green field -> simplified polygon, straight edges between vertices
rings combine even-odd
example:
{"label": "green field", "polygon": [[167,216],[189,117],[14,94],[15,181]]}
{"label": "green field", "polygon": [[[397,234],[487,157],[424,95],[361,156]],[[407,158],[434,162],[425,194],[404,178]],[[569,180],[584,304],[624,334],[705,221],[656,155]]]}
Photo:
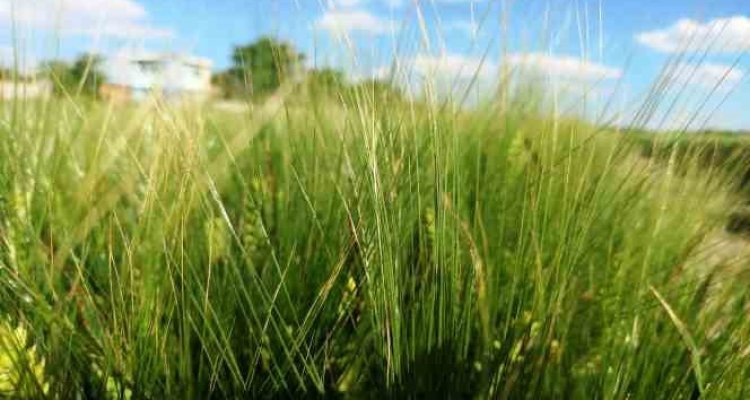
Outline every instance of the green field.
{"label": "green field", "polygon": [[573,119],[550,118],[530,101],[502,96],[470,110],[452,108],[446,103],[412,102],[365,85],[342,94],[296,85],[242,111],[232,112],[205,105],[173,105],[156,100],[121,106],[75,98],[0,103],[0,392],[10,398],[426,398],[746,398],[750,395],[750,302],[746,259],[741,252],[726,253],[724,226],[744,200],[727,160],[707,165],[704,155],[717,141],[685,141],[683,146],[670,146],[667,137],[647,140]]}

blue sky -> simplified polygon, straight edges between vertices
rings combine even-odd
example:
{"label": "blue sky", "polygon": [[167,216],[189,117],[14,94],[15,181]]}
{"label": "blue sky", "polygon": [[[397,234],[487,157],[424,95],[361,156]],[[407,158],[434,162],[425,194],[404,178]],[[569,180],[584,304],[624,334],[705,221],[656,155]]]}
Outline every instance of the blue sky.
{"label": "blue sky", "polygon": [[[36,60],[53,57],[70,58],[89,49],[108,54],[125,47],[185,52],[212,59],[215,71],[228,67],[232,46],[249,42],[263,35],[272,35],[290,41],[309,57],[309,65],[331,65],[346,68],[352,76],[383,75],[397,55],[402,69],[425,76],[449,77],[452,82],[477,75],[488,83],[504,64],[545,76],[550,84],[571,94],[582,87],[604,100],[613,94],[623,110],[620,114],[627,120],[666,62],[681,54],[672,75],[673,92],[683,91],[665,125],[677,125],[693,116],[706,97],[713,94],[692,127],[706,121],[709,126],[736,129],[750,129],[750,114],[744,110],[750,102],[749,61],[741,55],[750,49],[750,1],[739,0],[420,0],[419,11],[412,0],[0,0],[0,16],[5,22],[0,44],[7,64],[13,45],[31,49],[27,58]],[[507,32],[500,26],[504,8],[509,11]],[[711,110],[719,109],[712,119],[708,119]],[[661,100],[667,109],[672,99]],[[11,33],[11,20],[15,21],[15,34]]]}

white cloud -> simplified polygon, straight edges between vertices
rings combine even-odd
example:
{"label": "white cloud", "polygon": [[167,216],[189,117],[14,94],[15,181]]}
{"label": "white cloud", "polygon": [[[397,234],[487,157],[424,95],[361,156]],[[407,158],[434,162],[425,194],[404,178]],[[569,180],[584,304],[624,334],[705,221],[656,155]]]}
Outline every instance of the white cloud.
{"label": "white cloud", "polygon": [[392,8],[399,8],[405,5],[409,0],[383,0],[384,3],[388,6]]}
{"label": "white cloud", "polygon": [[351,10],[328,10],[315,22],[315,26],[335,34],[342,34],[354,32],[362,32],[376,35],[385,34],[391,32],[395,29],[395,23],[388,19],[384,19],[365,11],[353,9]]}
{"label": "white cloud", "polygon": [[[571,56],[555,56],[539,53],[516,53],[508,55],[507,65],[519,72],[529,72],[568,81],[586,81],[616,79],[621,77],[623,73],[620,69],[582,60]],[[484,79],[491,78],[500,72],[499,64],[491,59],[458,54],[444,54],[439,56],[425,55],[419,55],[401,65],[399,70],[411,68],[417,74],[424,77],[430,77],[468,79],[479,78]],[[376,71],[382,76],[385,71],[390,71],[390,69],[382,68]]]}
{"label": "white cloud", "polygon": [[328,0],[328,4],[330,8],[336,8],[341,7],[343,8],[360,6],[365,0]]}
{"label": "white cloud", "polygon": [[[407,86],[411,93],[419,94],[427,83],[438,97],[446,95],[470,95],[471,101],[491,95],[500,77],[502,64],[492,58],[454,53],[436,56],[423,54],[412,58],[399,60],[395,66],[382,66],[372,70],[370,76],[381,79],[392,77],[399,83]],[[514,53],[505,58],[505,64],[517,72],[530,72],[543,77],[552,77],[571,85],[571,88],[565,88],[566,92],[581,87],[578,83],[621,78],[622,74],[620,69],[585,61],[571,56],[554,56],[537,53]],[[591,92],[589,87],[586,92]]]}
{"label": "white cloud", "polygon": [[90,29],[82,29],[77,31],[73,28],[70,32],[93,36],[99,35],[104,36],[135,39],[148,38],[170,38],[174,36],[174,33],[168,29],[149,26],[140,24],[136,22],[121,21],[116,24],[110,24]]}
{"label": "white cloud", "polygon": [[699,52],[703,51],[733,53],[742,52],[750,50],[750,18],[743,16],[733,16],[733,17],[714,19],[704,23],[689,19],[682,19],[667,29],[644,32],[636,35],[636,40],[640,43],[661,52]]}
{"label": "white cloud", "polygon": [[675,66],[674,73],[667,77],[672,84],[679,84],[696,85],[708,89],[718,88],[719,89],[728,89],[739,83],[744,78],[744,72],[741,70],[728,65],[708,63],[698,64],[692,64],[685,63]]}
{"label": "white cloud", "polygon": [[173,32],[167,29],[150,26],[146,21],[148,14],[144,7],[132,0],[26,0],[22,1],[10,0],[0,0],[0,21],[8,22],[12,21],[20,27],[38,30],[48,30],[67,35],[80,35],[139,39],[156,37],[160,38],[171,37]]}
{"label": "white cloud", "polygon": [[477,57],[452,54],[445,54],[441,56],[419,55],[413,59],[412,64],[415,72],[423,76],[449,78],[471,79],[476,76],[481,77],[486,77],[497,72],[497,65],[491,61]]}
{"label": "white cloud", "polygon": [[556,56],[540,53],[516,53],[509,55],[507,61],[509,66],[522,72],[530,72],[538,74],[542,74],[549,77],[563,80],[580,81],[590,81],[608,79],[616,79],[622,77],[622,70],[604,65],[583,60],[579,58],[568,56]]}
{"label": "white cloud", "polygon": [[461,20],[457,20],[444,24],[443,28],[448,31],[458,31],[464,33],[473,37],[477,36],[479,32],[479,26],[476,22],[470,21]]}
{"label": "white cloud", "polygon": [[328,8],[334,9],[345,8],[354,8],[366,5],[367,4],[382,4],[387,6],[391,8],[399,8],[403,6],[413,0],[328,0],[324,3],[327,4]]}
{"label": "white cloud", "polygon": [[406,93],[414,97],[427,96],[436,99],[445,99],[452,98],[466,103],[463,104],[472,104],[492,94],[498,75],[498,64],[489,59],[484,60],[480,57],[458,54],[447,54],[437,55],[422,54],[409,58],[396,59],[391,65],[383,65],[372,68],[365,77],[373,79],[386,80],[392,80]]}
{"label": "white cloud", "polygon": [[[327,4],[329,8],[351,8],[375,4],[381,4],[391,8],[400,8],[406,5],[411,5],[415,3],[414,0],[326,0],[324,4]],[[478,4],[484,3],[488,0],[433,0],[439,4]],[[416,0],[420,3],[434,1],[432,0]]]}
{"label": "white cloud", "polygon": [[389,66],[381,66],[374,68],[368,78],[372,79],[381,80],[389,79],[394,71],[393,67]]}

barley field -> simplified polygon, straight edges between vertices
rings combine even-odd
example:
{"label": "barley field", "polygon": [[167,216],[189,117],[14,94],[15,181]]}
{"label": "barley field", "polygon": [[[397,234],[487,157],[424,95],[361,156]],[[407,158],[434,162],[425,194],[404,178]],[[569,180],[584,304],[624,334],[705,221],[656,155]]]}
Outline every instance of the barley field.
{"label": "barley field", "polygon": [[[748,164],[745,138],[714,135],[691,136],[683,130],[653,133],[643,123],[625,127],[552,111],[550,91],[527,76],[504,82],[470,105],[440,95],[416,97],[382,81],[343,86],[333,73],[276,82],[273,90],[239,101],[243,88],[231,70],[218,78],[232,101],[176,101],[154,94],[138,101],[109,101],[98,97],[92,57],[74,65],[75,74],[51,73],[56,95],[42,98],[17,98],[0,100],[0,397],[30,399],[417,398],[535,399],[744,399],[750,397],[750,249],[743,234]],[[636,117],[648,121],[662,89],[657,82]]]}

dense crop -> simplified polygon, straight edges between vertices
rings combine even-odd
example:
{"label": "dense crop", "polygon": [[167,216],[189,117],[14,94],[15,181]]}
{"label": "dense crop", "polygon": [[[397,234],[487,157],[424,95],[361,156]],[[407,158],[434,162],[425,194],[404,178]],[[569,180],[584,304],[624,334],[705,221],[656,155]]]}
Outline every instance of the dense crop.
{"label": "dense crop", "polygon": [[736,204],[726,175],[705,168],[687,155],[646,158],[629,136],[578,121],[551,118],[520,100],[491,102],[470,111],[394,98],[365,88],[340,95],[311,95],[299,88],[285,89],[254,109],[236,113],[195,106],[173,106],[156,101],[121,107],[72,99],[3,103],[0,141],[0,389],[12,397],[163,398],[345,396],[536,398],[744,398],[750,381],[750,328],[746,288],[738,268],[745,260],[725,258],[713,243]]}

